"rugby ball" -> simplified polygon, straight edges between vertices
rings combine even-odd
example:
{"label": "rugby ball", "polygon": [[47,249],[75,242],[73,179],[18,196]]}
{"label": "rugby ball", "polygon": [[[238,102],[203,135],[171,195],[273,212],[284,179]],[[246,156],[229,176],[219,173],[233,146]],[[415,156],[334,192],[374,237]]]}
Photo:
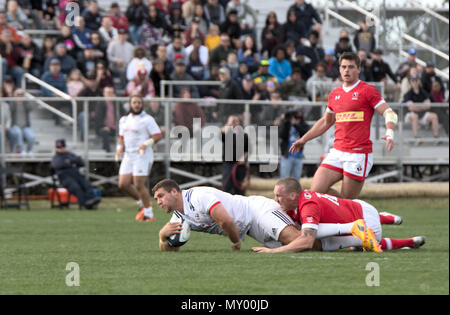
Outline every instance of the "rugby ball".
{"label": "rugby ball", "polygon": [[178,211],[174,211],[174,213],[170,221],[171,222],[178,222],[182,224],[182,229],[180,234],[174,234],[169,237],[168,240],[169,245],[173,247],[179,247],[183,245],[189,240],[190,234],[190,229],[191,231],[189,224],[185,218],[183,214],[179,213]]}

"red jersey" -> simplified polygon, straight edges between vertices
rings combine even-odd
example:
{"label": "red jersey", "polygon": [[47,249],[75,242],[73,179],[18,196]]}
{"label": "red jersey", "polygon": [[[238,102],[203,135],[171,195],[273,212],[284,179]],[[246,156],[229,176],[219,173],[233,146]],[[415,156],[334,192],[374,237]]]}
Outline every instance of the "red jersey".
{"label": "red jersey", "polygon": [[317,230],[319,223],[349,223],[363,218],[362,206],[358,203],[349,199],[343,199],[333,196],[316,192],[304,190],[299,194],[297,209],[285,212],[296,222],[302,225],[302,228],[309,228]]}
{"label": "red jersey", "polygon": [[378,90],[373,86],[359,80],[351,87],[345,88],[342,86],[335,89],[330,93],[328,100],[327,112],[335,114],[336,122],[335,137],[334,148],[343,152],[358,153],[372,153],[372,142],[370,139],[370,126],[374,111],[378,106],[385,102]]}

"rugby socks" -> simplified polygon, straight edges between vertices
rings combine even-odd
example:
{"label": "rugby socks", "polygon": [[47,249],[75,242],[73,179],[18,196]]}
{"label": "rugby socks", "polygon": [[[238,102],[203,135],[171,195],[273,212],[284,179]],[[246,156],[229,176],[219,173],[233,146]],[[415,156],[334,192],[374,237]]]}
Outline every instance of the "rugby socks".
{"label": "rugby socks", "polygon": [[139,208],[140,209],[144,207],[142,200],[139,200],[136,202]]}
{"label": "rugby socks", "polygon": [[414,248],[415,247],[415,243],[413,239],[414,238],[402,239],[382,238],[380,244],[382,249],[385,250],[393,250],[408,247]]}
{"label": "rugby socks", "polygon": [[390,225],[394,224],[395,220],[395,217],[391,215],[387,215],[379,214],[380,219],[380,223],[383,224]]}
{"label": "rugby socks", "polygon": [[151,203],[150,206],[146,208],[144,208],[144,217],[146,217],[150,219],[152,219],[154,215],[153,214],[152,207]]}
{"label": "rugby socks", "polygon": [[354,224],[354,222],[350,222],[352,223],[340,224],[335,224],[321,223],[319,224],[317,234],[315,238],[320,239],[332,236],[347,235],[351,234],[351,231]]}

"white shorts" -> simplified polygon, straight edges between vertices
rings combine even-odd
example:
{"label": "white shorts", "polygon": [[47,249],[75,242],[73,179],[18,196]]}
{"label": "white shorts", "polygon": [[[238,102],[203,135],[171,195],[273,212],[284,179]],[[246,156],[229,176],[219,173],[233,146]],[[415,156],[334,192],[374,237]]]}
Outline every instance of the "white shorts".
{"label": "white shorts", "polygon": [[381,226],[379,214],[376,208],[364,201],[355,199],[354,201],[359,203],[362,207],[363,217],[366,223],[367,228],[371,228],[373,231],[376,237],[377,241],[381,241],[382,235],[382,228]]}
{"label": "white shorts", "polygon": [[345,176],[355,179],[363,182],[370,172],[373,165],[373,153],[355,153],[343,152],[336,149],[332,148],[329,153],[326,157],[322,162],[320,166],[325,167],[330,169],[341,173]]}
{"label": "white shorts", "polygon": [[[289,225],[295,225],[289,216],[284,213],[280,210],[280,206],[273,200],[274,204],[267,202],[262,208],[262,205],[254,200],[256,202],[250,201],[254,206],[251,208],[253,215],[251,226],[247,234],[259,242],[270,248],[278,247],[282,245],[282,243],[278,241],[281,231]],[[259,198],[255,196],[250,197],[251,198]]]}
{"label": "white shorts", "polygon": [[[418,120],[419,124],[425,126],[429,124],[427,121],[428,115],[429,117],[430,112],[426,112],[423,116],[423,117]],[[411,123],[411,112],[408,112],[405,116],[405,123]]]}
{"label": "white shorts", "polygon": [[153,160],[153,152],[151,149],[147,149],[144,154],[145,155],[140,156],[137,152],[132,152],[130,153],[126,152],[120,166],[119,175],[131,174],[134,176],[148,176],[150,172],[152,166]]}

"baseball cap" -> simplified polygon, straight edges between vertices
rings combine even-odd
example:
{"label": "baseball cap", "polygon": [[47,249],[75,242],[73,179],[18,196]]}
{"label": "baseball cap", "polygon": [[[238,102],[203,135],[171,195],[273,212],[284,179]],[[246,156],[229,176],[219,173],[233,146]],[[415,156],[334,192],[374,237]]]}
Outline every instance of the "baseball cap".
{"label": "baseball cap", "polygon": [[426,67],[435,67],[435,65],[433,61],[429,61],[426,63]]}
{"label": "baseball cap", "polygon": [[120,28],[118,31],[119,34],[128,34],[128,31],[124,28]]}
{"label": "baseball cap", "polygon": [[52,58],[50,62],[50,65],[55,64],[56,64],[60,65],[61,63],[59,59],[57,58]]}
{"label": "baseball cap", "polygon": [[184,56],[181,54],[177,54],[174,56],[174,60],[175,64],[184,64],[182,65],[186,64],[184,62]]}
{"label": "baseball cap", "polygon": [[334,49],[330,48],[331,49],[326,49],[325,51],[325,55],[334,55]]}
{"label": "baseball cap", "polygon": [[269,66],[269,61],[267,60],[261,60],[260,65],[263,66]]}
{"label": "baseball cap", "polygon": [[372,52],[375,54],[383,55],[382,54],[382,50],[379,48],[376,49]]}
{"label": "baseball cap", "polygon": [[408,50],[408,54],[411,55],[416,55],[417,54],[417,50],[414,48],[412,48]]}
{"label": "baseball cap", "polygon": [[61,148],[66,147],[65,139],[59,139],[57,140],[56,140],[55,144],[56,148]]}

